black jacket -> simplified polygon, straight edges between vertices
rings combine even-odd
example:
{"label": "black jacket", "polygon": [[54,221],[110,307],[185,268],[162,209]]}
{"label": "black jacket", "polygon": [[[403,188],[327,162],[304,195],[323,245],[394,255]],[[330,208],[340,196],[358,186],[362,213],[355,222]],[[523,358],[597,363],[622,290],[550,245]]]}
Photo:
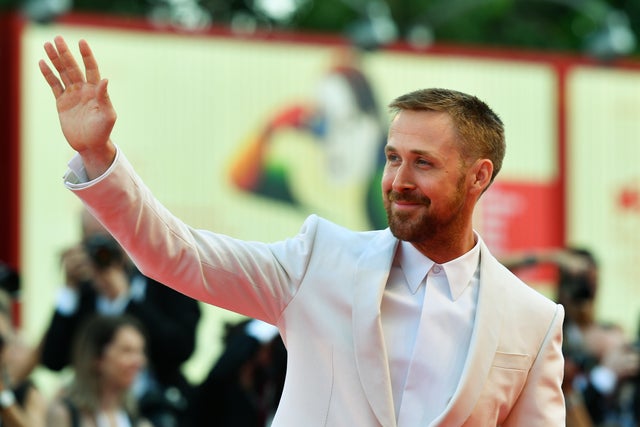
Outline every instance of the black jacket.
{"label": "black jacket", "polygon": [[[150,367],[160,384],[165,387],[175,386],[184,391],[189,386],[181,371],[181,366],[193,353],[196,341],[196,330],[200,317],[200,308],[197,301],[175,291],[153,280],[143,276],[147,282],[144,300],[139,302],[131,299],[124,312],[135,317],[144,325],[148,339],[147,352]],[[78,309],[74,315],[66,316],[56,311],[45,334],[40,362],[46,367],[55,371],[61,370],[70,364],[73,339],[79,328],[88,318],[96,313],[97,294],[91,283],[86,283],[81,286]]]}

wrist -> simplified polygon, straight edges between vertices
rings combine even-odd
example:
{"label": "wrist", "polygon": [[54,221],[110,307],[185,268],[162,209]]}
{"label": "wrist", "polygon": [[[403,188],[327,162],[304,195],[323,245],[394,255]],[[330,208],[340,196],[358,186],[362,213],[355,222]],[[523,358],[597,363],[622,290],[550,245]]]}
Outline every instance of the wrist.
{"label": "wrist", "polygon": [[102,147],[89,149],[88,149],[78,153],[82,159],[88,179],[92,180],[100,176],[106,172],[115,160],[117,149],[111,140],[108,140]]}
{"label": "wrist", "polygon": [[616,386],[617,382],[617,377],[615,372],[611,368],[601,365],[594,367],[589,374],[589,379],[593,387],[599,392],[606,395],[612,393]]}
{"label": "wrist", "polygon": [[56,306],[56,310],[61,314],[66,316],[70,316],[76,313],[79,305],[79,298],[80,298],[78,289],[73,288],[66,286],[61,288],[57,291],[55,304]]}

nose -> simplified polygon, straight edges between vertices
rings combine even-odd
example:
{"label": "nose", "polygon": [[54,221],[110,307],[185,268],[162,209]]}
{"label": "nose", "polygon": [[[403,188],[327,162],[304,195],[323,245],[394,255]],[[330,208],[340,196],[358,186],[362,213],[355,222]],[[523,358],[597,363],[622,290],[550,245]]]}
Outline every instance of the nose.
{"label": "nose", "polygon": [[392,183],[392,190],[400,192],[404,190],[411,189],[415,188],[413,177],[409,167],[405,162],[396,168],[394,177]]}

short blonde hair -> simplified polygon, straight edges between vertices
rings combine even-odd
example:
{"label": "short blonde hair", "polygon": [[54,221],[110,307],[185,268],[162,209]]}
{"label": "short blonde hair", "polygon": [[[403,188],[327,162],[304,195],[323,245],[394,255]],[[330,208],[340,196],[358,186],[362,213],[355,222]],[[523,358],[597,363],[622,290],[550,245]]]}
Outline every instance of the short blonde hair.
{"label": "short blonde hair", "polygon": [[459,140],[462,158],[474,161],[481,158],[489,159],[493,164],[492,182],[501,169],[506,150],[504,126],[498,115],[484,102],[477,97],[453,90],[437,88],[430,88],[411,92],[395,99],[389,105],[390,111],[395,115],[404,110],[415,111],[435,111],[447,113],[452,119]]}

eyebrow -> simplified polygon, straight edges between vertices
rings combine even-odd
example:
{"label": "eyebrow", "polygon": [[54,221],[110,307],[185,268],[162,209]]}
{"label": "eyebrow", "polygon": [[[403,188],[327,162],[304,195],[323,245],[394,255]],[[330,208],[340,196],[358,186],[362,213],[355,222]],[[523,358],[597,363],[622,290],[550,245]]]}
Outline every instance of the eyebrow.
{"label": "eyebrow", "polygon": [[[411,151],[410,149],[410,153],[418,155],[425,156],[433,157],[433,154],[428,151],[416,149],[412,149]],[[385,153],[394,152],[398,152],[398,150],[394,147],[390,145],[386,145],[384,148]]]}

